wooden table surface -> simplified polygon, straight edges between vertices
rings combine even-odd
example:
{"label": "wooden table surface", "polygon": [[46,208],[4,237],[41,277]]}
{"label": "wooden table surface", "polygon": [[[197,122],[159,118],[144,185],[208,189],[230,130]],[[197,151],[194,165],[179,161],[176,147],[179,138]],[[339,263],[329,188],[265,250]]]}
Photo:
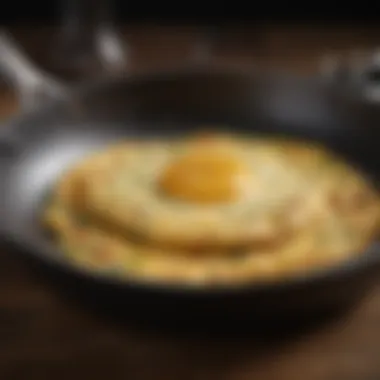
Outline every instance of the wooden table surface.
{"label": "wooden table surface", "polygon": [[[63,298],[16,257],[5,249],[0,250],[0,380],[102,379],[109,378],[140,380],[214,380],[305,380],[371,380],[380,378],[380,283],[356,309],[339,319],[296,337],[290,337],[285,343],[261,349],[261,343],[253,337],[244,341],[225,339],[214,340],[205,338],[187,339],[115,324]],[[380,29],[326,29],[322,27],[282,27],[260,26],[251,30],[235,29],[227,30],[219,40],[214,53],[220,57],[258,62],[268,66],[279,66],[311,72],[316,69],[320,55],[330,50],[369,49],[380,43]],[[125,29],[130,42],[132,67],[165,65],[170,61],[187,59],[194,38],[187,28],[139,27],[135,26]],[[46,31],[27,31],[21,28],[14,31],[29,50],[43,51]],[[17,110],[17,101],[10,91],[4,88],[0,91],[0,114],[4,120]]]}

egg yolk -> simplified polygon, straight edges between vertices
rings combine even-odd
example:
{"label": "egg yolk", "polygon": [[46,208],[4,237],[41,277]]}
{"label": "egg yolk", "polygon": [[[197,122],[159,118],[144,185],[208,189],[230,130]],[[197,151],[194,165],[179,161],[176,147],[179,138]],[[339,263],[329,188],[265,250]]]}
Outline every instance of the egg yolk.
{"label": "egg yolk", "polygon": [[218,149],[218,147],[207,147],[202,145],[190,151],[168,165],[160,178],[159,183],[160,188],[169,196],[191,202],[202,203],[230,202],[239,199],[242,193],[242,184],[248,176],[249,170],[237,155],[231,153],[224,149]]}

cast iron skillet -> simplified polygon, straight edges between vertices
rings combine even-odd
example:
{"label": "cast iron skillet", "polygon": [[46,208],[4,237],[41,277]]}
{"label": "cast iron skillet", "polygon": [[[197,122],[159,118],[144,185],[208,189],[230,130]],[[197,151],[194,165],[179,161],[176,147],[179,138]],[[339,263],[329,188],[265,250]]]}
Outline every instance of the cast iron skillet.
{"label": "cast iron skillet", "polygon": [[77,292],[121,309],[133,310],[153,317],[210,316],[213,321],[231,316],[244,315],[279,320],[289,316],[314,314],[347,306],[363,296],[379,273],[380,253],[377,243],[356,259],[332,269],[276,283],[244,286],[237,288],[213,288],[195,289],[121,280],[80,270],[69,265],[43,231],[39,222],[39,215],[45,199],[57,178],[69,165],[88,152],[122,138],[190,132],[204,125],[224,126],[233,131],[273,133],[305,138],[322,142],[362,168],[375,181],[380,179],[380,152],[377,145],[380,140],[380,111],[375,102],[361,95],[368,94],[355,81],[342,85],[327,84],[320,78],[313,78],[281,73],[273,74],[245,68],[214,66],[186,68],[164,72],[114,78],[69,90],[39,73],[23,59],[16,47],[3,35],[0,41],[0,66],[28,102],[40,99],[38,91],[48,95],[44,102],[23,113],[2,128],[0,158],[1,235],[4,241],[43,265],[54,278],[63,278]]}

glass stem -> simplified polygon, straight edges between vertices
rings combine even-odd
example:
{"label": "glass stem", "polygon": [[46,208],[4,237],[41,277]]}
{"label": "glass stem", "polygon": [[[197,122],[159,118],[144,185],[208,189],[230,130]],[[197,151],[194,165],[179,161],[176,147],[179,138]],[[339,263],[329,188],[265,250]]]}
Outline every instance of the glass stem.
{"label": "glass stem", "polygon": [[77,66],[77,69],[83,71],[105,70],[114,71],[124,65],[125,61],[125,50],[121,39],[116,30],[113,9],[113,2],[110,0],[61,0],[62,4],[60,37],[61,43],[60,47],[62,50],[59,55],[63,55],[58,59],[64,59],[63,64],[70,66]]}

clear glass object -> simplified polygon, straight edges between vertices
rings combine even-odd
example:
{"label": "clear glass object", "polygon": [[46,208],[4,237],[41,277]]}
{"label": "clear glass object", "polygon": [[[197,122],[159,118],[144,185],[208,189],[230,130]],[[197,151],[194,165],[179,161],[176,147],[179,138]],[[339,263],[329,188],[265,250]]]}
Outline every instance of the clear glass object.
{"label": "clear glass object", "polygon": [[114,10],[114,2],[110,0],[61,0],[60,15],[61,22],[59,27],[58,34],[54,40],[51,50],[51,60],[53,70],[65,75],[84,78],[97,76],[102,73],[114,73],[119,71],[125,69],[127,61],[127,52],[126,45],[118,29],[117,31]]}

